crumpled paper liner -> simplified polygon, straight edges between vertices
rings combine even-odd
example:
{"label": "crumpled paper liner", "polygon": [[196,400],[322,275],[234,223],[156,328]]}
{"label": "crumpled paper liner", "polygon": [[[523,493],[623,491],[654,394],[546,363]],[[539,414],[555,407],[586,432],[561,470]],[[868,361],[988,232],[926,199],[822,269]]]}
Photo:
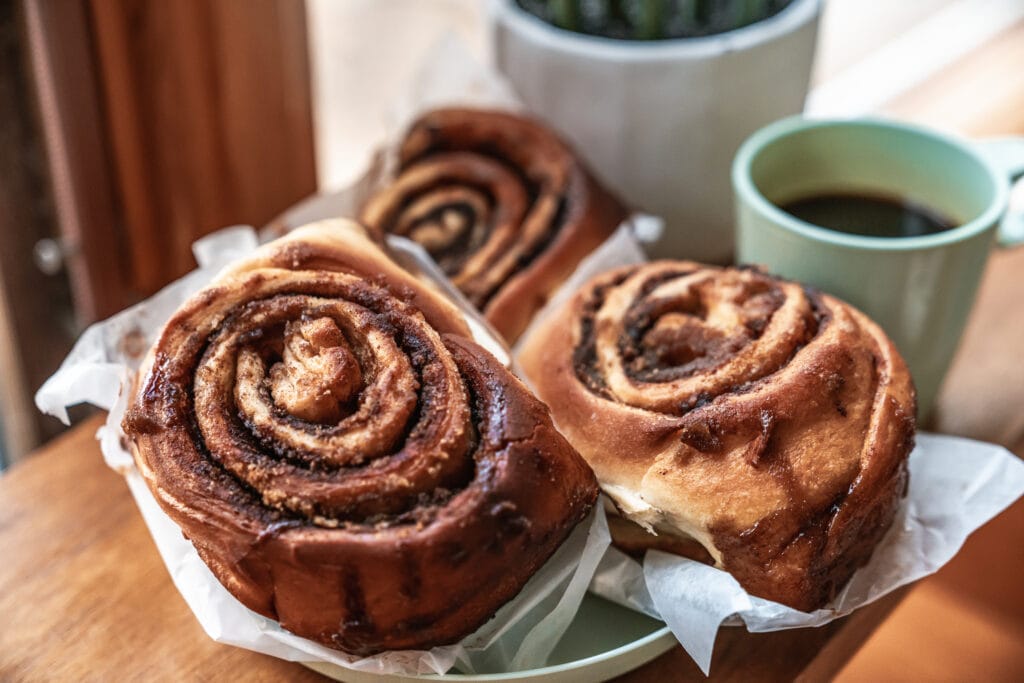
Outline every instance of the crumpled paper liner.
{"label": "crumpled paper liner", "polygon": [[[193,246],[200,267],[147,300],[87,329],[60,368],[35,395],[38,409],[68,421],[66,407],[85,402],[111,411],[98,434],[106,463],[126,476],[126,480],[174,583],[211,639],[293,661],[321,661],[356,670],[409,675],[446,672],[455,665],[467,672],[504,672],[542,667],[578,609],[594,571],[610,541],[603,510],[599,505],[576,529],[514,599],[500,608],[492,619],[461,642],[424,651],[392,651],[368,657],[351,656],[291,634],[274,622],[247,609],[221,585],[174,523],[162,512],[136,468],[120,428],[135,372],[165,322],[186,298],[210,281],[228,263],[251,252],[259,244],[253,229],[239,225],[205,237]],[[464,310],[477,342],[499,354],[499,360],[509,361],[504,346],[471,307]],[[399,238],[391,247],[425,278],[437,277],[436,268],[419,248]],[[444,278],[432,282],[444,291],[452,287]]]}
{"label": "crumpled paper liner", "polygon": [[[913,581],[935,572],[953,557],[969,535],[1024,494],[1024,462],[1000,446],[955,437],[918,433],[916,447],[909,458],[910,488],[891,527],[866,566],[858,570],[840,594],[827,607],[808,614],[747,593],[729,573],[695,561],[659,551],[649,550],[641,563],[611,546],[602,560],[589,589],[598,595],[666,622],[672,632],[705,674],[709,673],[714,642],[720,625],[745,625],[752,633],[824,625]],[[539,314],[521,339],[527,339],[536,325],[547,316],[553,315],[584,282],[613,268],[645,262],[643,232],[623,227],[585,261]]]}

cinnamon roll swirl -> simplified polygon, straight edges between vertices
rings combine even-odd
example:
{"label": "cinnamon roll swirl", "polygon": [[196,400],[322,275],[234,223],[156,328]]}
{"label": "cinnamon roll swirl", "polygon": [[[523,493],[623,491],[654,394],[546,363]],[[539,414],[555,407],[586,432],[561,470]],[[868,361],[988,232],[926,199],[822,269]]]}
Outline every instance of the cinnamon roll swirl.
{"label": "cinnamon roll swirl", "polygon": [[749,592],[805,611],[824,606],[868,558],[892,521],[907,484],[907,459],[914,440],[915,396],[908,370],[889,338],[863,314],[839,300],[752,269],[717,268],[686,262],[665,261],[619,269],[593,279],[527,338],[519,361],[541,398],[551,406],[558,427],[589,462],[622,516],[640,526],[617,520],[611,525],[617,543],[633,552],[655,547],[711,562],[732,573]]}
{"label": "cinnamon roll swirl", "polygon": [[364,205],[360,219],[379,240],[389,233],[408,237],[423,245],[462,292],[509,342],[514,341],[559,285],[572,273],[579,261],[607,238],[628,214],[623,205],[597,183],[572,152],[551,130],[528,118],[504,112],[468,109],[441,109],[427,113],[410,127],[401,145],[399,176]]}
{"label": "cinnamon roll swirl", "polygon": [[465,321],[450,303],[392,263],[354,224],[338,221],[302,229],[265,246],[188,300],[168,322],[151,350],[123,425],[139,469],[160,505],[182,530],[222,584],[246,606],[300,635],[355,655],[452,643],[471,633],[516,594],[590,509],[598,492],[592,472],[553,427],[547,409],[488,353],[469,340]]}

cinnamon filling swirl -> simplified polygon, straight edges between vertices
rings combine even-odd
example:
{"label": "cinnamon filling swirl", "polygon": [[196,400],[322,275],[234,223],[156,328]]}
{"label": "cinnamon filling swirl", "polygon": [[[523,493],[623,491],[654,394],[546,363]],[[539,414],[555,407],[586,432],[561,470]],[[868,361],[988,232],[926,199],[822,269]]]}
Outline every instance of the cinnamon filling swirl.
{"label": "cinnamon filling swirl", "polygon": [[577,262],[615,229],[625,216],[625,210],[590,178],[570,151],[553,133],[532,120],[511,114],[486,110],[444,109],[428,113],[410,127],[401,146],[399,175],[364,206],[360,218],[379,240],[387,234],[403,235],[423,245],[468,299],[509,339],[516,338],[532,314],[575,267]]}

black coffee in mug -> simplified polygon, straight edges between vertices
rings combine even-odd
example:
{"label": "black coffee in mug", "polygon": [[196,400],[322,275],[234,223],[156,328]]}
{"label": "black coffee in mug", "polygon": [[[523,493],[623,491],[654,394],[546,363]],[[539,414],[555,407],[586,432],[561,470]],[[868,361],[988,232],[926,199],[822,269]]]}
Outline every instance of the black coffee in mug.
{"label": "black coffee in mug", "polygon": [[797,199],[780,205],[781,209],[801,220],[817,226],[844,233],[875,237],[912,237],[934,234],[957,227],[958,223],[930,208],[904,198],[879,194],[867,194],[830,192]]}

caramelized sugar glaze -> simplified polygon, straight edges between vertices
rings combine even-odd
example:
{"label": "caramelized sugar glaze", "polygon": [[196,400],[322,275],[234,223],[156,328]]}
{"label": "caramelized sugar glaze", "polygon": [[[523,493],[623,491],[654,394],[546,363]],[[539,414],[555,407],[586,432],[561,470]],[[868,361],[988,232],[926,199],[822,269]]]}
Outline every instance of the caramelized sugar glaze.
{"label": "caramelized sugar glaze", "polygon": [[[520,362],[542,398],[552,407],[557,425],[588,461],[622,514],[653,533],[620,530],[615,539],[628,551],[656,547],[710,561],[732,573],[749,592],[808,611],[826,604],[868,557],[890,524],[907,485],[907,457],[913,445],[915,404],[912,383],[903,361],[882,331],[857,310],[833,298],[751,269],[715,268],[692,263],[664,261],[615,270],[593,280],[528,339]],[[690,552],[696,540],[706,552]]]}
{"label": "caramelized sugar glaze", "polygon": [[503,112],[468,109],[443,109],[429,112],[412,125],[401,144],[399,176],[366,204],[360,217],[379,241],[388,233],[405,236],[423,245],[453,282],[505,338],[513,342],[562,281],[569,276],[581,259],[596,247],[623,221],[627,212],[617,200],[601,187],[553,132],[531,119]]}
{"label": "caramelized sugar glaze", "polygon": [[547,409],[488,353],[472,342],[461,315],[441,297],[394,266],[353,224],[335,222],[333,226],[304,229],[265,247],[186,302],[170,320],[154,346],[124,424],[140,470],[161,506],[179,525],[217,577],[243,604],[300,635],[354,654],[451,644],[472,632],[515,595],[585,515],[598,494],[590,469],[553,427]]}

